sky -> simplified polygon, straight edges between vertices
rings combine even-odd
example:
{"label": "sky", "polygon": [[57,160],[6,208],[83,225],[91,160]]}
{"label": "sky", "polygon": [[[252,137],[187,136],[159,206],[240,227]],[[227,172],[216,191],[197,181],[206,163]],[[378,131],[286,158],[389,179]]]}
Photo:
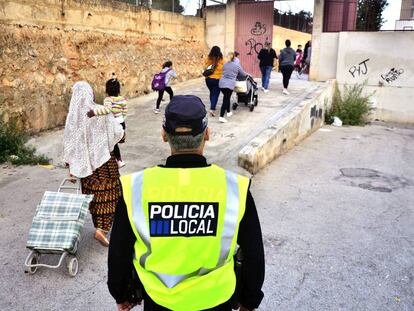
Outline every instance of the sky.
{"label": "sky", "polygon": [[384,12],[384,19],[387,20],[384,24],[381,29],[384,30],[393,30],[395,27],[395,20],[398,20],[400,16],[401,6],[401,0],[388,0],[389,5],[388,6]]}
{"label": "sky", "polygon": [[[289,0],[287,1],[275,1],[275,8],[276,8],[282,11],[288,11],[290,10],[294,13],[298,12],[302,10],[314,12],[313,11],[314,0]],[[393,30],[395,25],[395,20],[399,19],[400,12],[401,6],[401,0],[388,0],[389,5],[384,12],[384,19],[388,20],[383,24],[382,30]],[[185,14],[190,15],[195,15],[196,11],[199,6],[200,1],[196,0],[180,0],[181,5],[185,8]],[[207,5],[213,4],[215,3],[207,0]]]}
{"label": "sky", "polygon": [[[284,11],[289,11],[290,8],[293,13],[298,12],[302,9],[306,11],[313,11],[313,0],[293,0],[289,1],[275,1],[275,8]],[[195,15],[196,11],[199,6],[199,0],[180,0],[181,5],[185,8],[185,14],[191,15]],[[207,0],[207,5],[212,5],[215,3]]]}

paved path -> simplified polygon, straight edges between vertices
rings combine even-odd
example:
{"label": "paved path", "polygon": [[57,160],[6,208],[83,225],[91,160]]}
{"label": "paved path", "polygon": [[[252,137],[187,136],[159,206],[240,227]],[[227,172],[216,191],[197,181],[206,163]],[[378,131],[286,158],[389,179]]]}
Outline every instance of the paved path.
{"label": "paved path", "polygon": [[264,234],[267,270],[264,292],[266,296],[262,310],[300,311],[319,310],[349,310],[362,311],[400,310],[410,311],[414,309],[414,128],[398,128],[386,126],[377,126],[342,128],[324,127],[302,143],[275,161],[254,177],[252,190],[258,207]]}
{"label": "paved path", "polygon": [[[291,95],[287,96],[282,94],[281,74],[273,73],[269,93],[259,92],[259,104],[253,112],[249,112],[245,107],[239,107],[229,119],[229,123],[223,124],[218,122],[218,117],[209,118],[209,125],[212,131],[212,135],[206,155],[213,161],[247,174],[244,170],[237,167],[237,156],[242,147],[264,129],[268,126],[268,122],[273,119],[285,109],[290,109],[312,93],[318,88],[324,87],[324,83],[310,82],[293,78],[290,87]],[[160,137],[163,114],[153,114],[157,92],[131,100],[127,122],[127,142],[121,146],[121,152],[127,165],[121,172],[127,173],[160,163],[169,151],[168,144],[163,144]],[[55,164],[61,162],[62,140],[63,130],[47,133],[32,141],[39,151],[46,154],[53,159]],[[208,90],[203,79],[196,79],[173,86],[175,94],[191,94],[199,96],[209,109],[209,97]],[[220,95],[217,111],[218,113],[221,105],[222,95]],[[164,113],[164,108],[168,101],[162,102],[161,109]]]}
{"label": "paved path", "polygon": [[[414,193],[413,189],[414,169],[414,128],[405,129],[388,126],[368,126],[370,127],[338,128],[324,127],[291,151],[278,159],[253,178],[252,189],[258,208],[265,242],[266,262],[265,298],[260,310],[305,310],[373,310],[413,310],[414,300],[413,268],[414,264]],[[65,269],[52,270],[42,269],[33,277],[24,273],[23,262],[27,252],[25,244],[36,204],[46,189],[54,190],[67,171],[58,167],[51,170],[40,167],[3,168],[0,175],[0,310],[114,310],[113,302],[106,289],[106,250],[93,240],[93,224],[88,216],[78,254],[80,271],[76,278],[69,277]]]}

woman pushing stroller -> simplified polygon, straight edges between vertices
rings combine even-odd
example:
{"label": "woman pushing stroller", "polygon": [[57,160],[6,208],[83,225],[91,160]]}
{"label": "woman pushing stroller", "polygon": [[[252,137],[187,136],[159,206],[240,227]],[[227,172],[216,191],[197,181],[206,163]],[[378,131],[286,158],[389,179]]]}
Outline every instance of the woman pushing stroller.
{"label": "woman pushing stroller", "polygon": [[223,65],[222,76],[219,82],[219,87],[223,95],[223,103],[221,107],[219,122],[224,123],[229,122],[223,117],[227,111],[227,117],[231,117],[232,113],[230,109],[230,104],[231,96],[235,87],[236,82],[237,78],[245,78],[247,75],[241,67],[239,63],[235,62],[235,53],[229,53],[228,56],[229,61]]}

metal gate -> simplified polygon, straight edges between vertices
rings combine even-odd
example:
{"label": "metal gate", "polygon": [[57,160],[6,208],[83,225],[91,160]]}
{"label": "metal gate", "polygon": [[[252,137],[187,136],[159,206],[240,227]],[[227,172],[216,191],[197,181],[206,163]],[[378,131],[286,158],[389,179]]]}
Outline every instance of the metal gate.
{"label": "metal gate", "polygon": [[243,69],[254,77],[260,77],[261,75],[257,56],[259,52],[263,47],[266,41],[272,41],[273,35],[273,13],[274,1],[262,1],[260,2],[238,2],[236,5],[236,15],[235,48],[240,54],[240,61]]}

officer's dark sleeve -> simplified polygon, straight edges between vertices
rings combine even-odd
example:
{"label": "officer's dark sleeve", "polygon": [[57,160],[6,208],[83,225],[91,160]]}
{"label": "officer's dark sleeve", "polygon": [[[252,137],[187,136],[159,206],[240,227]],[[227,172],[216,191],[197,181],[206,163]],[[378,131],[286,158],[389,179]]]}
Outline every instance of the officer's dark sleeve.
{"label": "officer's dark sleeve", "polygon": [[262,300],[264,295],[261,289],[264,281],[265,267],[264,252],[261,229],[259,220],[254,200],[249,189],[247,196],[245,213],[240,224],[238,238],[238,243],[242,250],[243,255],[242,272],[242,290],[239,298],[242,305],[250,310],[257,308]]}
{"label": "officer's dark sleeve", "polygon": [[108,279],[107,283],[110,293],[118,304],[127,301],[126,292],[127,285],[130,280],[133,267],[132,261],[133,249],[136,238],[133,232],[128,218],[126,205],[122,197],[118,202],[111,234],[108,256]]}

